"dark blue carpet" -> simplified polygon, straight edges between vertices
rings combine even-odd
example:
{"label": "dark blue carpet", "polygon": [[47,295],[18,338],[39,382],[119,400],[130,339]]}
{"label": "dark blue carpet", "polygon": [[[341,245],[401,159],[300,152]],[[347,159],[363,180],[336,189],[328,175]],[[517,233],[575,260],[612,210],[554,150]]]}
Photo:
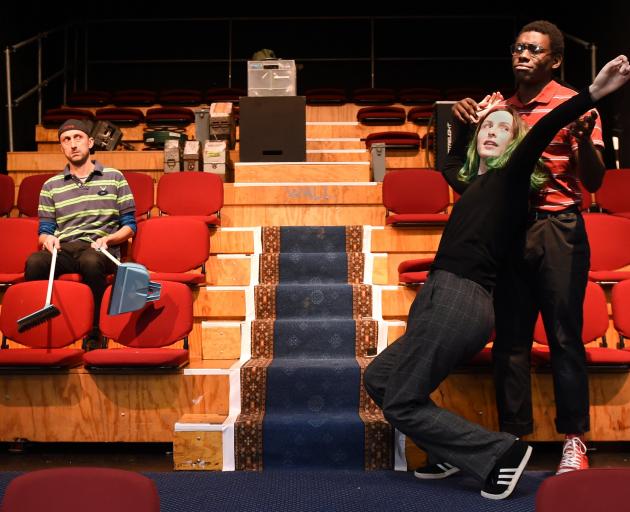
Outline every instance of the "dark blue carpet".
{"label": "dark blue carpet", "polygon": [[331,358],[346,357],[353,358],[355,354],[355,344],[344,343],[344,340],[355,339],[356,333],[356,323],[354,319],[338,319],[317,318],[313,319],[279,319],[275,321],[274,327],[275,335],[278,340],[286,340],[282,343],[276,343],[274,347],[274,357],[299,358]]}
{"label": "dark blue carpet", "polygon": [[353,301],[352,286],[348,284],[322,284],[318,285],[296,284],[279,284],[276,290],[276,315],[277,319],[296,318],[352,318],[352,309]]}
{"label": "dark blue carpet", "polygon": [[[266,471],[258,472],[218,473],[204,472],[144,473],[156,482],[160,496],[162,512],[257,512],[261,511],[314,512],[424,512],[436,511],[457,512],[534,512],[535,491],[550,472],[526,472],[511,498],[505,500],[495,501],[482,498],[479,493],[479,486],[475,480],[459,475],[437,482],[419,481],[410,473],[387,471],[372,472],[352,471]],[[5,485],[19,473],[0,473],[0,494],[4,493]],[[77,510],[89,510],[89,503],[79,503]]]}
{"label": "dark blue carpet", "polygon": [[265,413],[263,424],[263,465],[265,469],[364,469],[364,426],[359,416],[360,369],[355,358],[356,325],[353,320],[353,287],[347,283],[346,227],[281,228],[279,268],[281,278],[276,290],[276,321],[274,325],[274,357],[267,371]]}
{"label": "dark blue carpet", "polygon": [[326,253],[280,253],[279,260],[280,275],[279,279],[280,283],[306,283],[310,284],[331,283],[344,283],[348,281],[348,258],[346,253],[337,253],[330,252]]}
{"label": "dark blue carpet", "polygon": [[346,228],[342,226],[294,227],[289,226],[280,228],[280,253],[345,253],[346,249]]}

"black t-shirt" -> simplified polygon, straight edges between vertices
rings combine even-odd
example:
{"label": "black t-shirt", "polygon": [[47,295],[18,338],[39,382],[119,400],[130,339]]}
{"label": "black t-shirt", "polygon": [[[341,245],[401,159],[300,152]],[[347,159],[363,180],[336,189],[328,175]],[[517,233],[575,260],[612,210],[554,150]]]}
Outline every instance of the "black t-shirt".
{"label": "black t-shirt", "polygon": [[498,267],[502,264],[515,237],[524,232],[527,220],[530,176],[540,155],[558,130],[594,106],[587,89],[557,107],[541,119],[530,131],[514,151],[504,168],[490,170],[467,185],[457,179],[457,174],[464,164],[467,143],[471,128],[462,126],[448,156],[443,173],[450,185],[457,191],[464,194],[455,204],[443,233],[432,269],[445,270],[476,282],[486,287],[494,287]]}

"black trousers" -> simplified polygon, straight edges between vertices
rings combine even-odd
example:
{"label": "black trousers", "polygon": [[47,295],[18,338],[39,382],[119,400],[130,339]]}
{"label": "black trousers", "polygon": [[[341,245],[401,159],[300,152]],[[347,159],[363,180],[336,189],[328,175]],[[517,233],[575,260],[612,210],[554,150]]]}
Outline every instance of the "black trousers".
{"label": "black trousers", "polygon": [[561,433],[582,433],[590,430],[588,380],[582,335],[583,305],[590,261],[590,250],[582,216],[578,213],[568,212],[532,221],[523,241],[518,245],[506,268],[500,272],[495,293],[496,339],[493,346],[493,355],[497,404],[501,429],[518,436],[532,433],[533,427],[530,368],[530,358],[533,332],[538,313],[541,312],[549,342],[556,407],[556,430]]}
{"label": "black trousers", "polygon": [[[75,241],[61,244],[61,249],[58,253],[55,271],[55,278],[66,273],[79,273],[82,277],[83,282],[89,286],[94,298],[94,327],[98,326],[100,315],[100,307],[106,286],[106,276],[116,271],[116,265],[104,255],[90,247],[90,243],[82,241]],[[35,253],[31,254],[27,260],[25,270],[25,280],[48,280],[52,256],[47,250],[43,249]]]}
{"label": "black trousers", "polygon": [[382,410],[386,419],[428,453],[431,461],[448,462],[470,473],[483,482],[498,460],[514,443],[515,437],[501,432],[492,432],[450,411],[437,406],[429,396],[455,368],[471,359],[486,343],[491,333],[493,322],[492,298],[490,293],[477,283],[445,271],[432,271],[426,283],[416,297],[410,310],[405,334],[379,354],[365,370],[364,385],[369,395]]}

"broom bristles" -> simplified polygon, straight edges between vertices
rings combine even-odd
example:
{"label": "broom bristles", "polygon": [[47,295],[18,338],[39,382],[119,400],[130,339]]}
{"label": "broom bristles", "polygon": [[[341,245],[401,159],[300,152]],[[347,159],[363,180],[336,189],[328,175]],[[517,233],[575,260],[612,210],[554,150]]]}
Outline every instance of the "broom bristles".
{"label": "broom bristles", "polygon": [[31,328],[59,315],[60,311],[55,305],[51,304],[39,310],[17,320],[18,328],[18,332],[23,332]]}

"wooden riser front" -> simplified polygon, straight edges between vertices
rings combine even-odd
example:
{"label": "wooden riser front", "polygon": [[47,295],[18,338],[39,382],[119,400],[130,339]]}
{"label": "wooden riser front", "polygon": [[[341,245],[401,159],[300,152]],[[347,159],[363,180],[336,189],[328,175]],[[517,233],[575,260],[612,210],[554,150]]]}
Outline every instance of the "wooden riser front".
{"label": "wooden riser front", "polygon": [[44,442],[172,442],[174,423],[185,413],[211,413],[227,415],[229,400],[229,380],[227,375],[185,375],[181,373],[167,374],[90,374],[83,370],[76,370],[66,374],[14,375],[3,374],[0,380],[0,441],[11,441],[18,438]]}
{"label": "wooden riser front", "polygon": [[271,205],[269,206],[241,206],[225,207],[222,211],[222,218],[225,226],[235,225],[242,226],[275,226],[279,225],[286,226],[337,226],[361,224],[368,225],[382,224],[385,217],[385,209],[381,206],[360,205],[356,206],[333,205],[327,206],[293,206]]}
{"label": "wooden riser front", "polygon": [[317,182],[371,182],[370,166],[368,162],[336,163],[311,162],[297,163],[282,163],[278,162],[256,163],[235,163],[234,182],[239,183],[256,183]]}

